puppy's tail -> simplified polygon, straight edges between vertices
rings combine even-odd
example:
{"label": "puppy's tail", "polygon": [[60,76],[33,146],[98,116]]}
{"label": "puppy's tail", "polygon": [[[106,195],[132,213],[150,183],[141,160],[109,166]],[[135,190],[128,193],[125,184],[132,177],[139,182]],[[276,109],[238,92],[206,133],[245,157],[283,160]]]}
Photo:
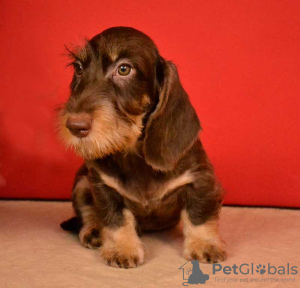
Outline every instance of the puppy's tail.
{"label": "puppy's tail", "polygon": [[70,219],[61,223],[60,226],[63,230],[73,232],[71,233],[79,234],[79,232],[82,226],[82,222],[78,217],[74,217]]}

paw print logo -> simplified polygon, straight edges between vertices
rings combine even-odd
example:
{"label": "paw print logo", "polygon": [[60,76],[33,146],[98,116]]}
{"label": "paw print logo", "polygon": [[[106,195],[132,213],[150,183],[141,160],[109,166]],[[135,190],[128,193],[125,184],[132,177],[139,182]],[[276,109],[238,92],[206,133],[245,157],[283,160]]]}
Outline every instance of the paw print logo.
{"label": "paw print logo", "polygon": [[262,265],[260,264],[256,266],[257,268],[256,272],[262,274],[264,274],[266,272],[265,267],[265,265]]}

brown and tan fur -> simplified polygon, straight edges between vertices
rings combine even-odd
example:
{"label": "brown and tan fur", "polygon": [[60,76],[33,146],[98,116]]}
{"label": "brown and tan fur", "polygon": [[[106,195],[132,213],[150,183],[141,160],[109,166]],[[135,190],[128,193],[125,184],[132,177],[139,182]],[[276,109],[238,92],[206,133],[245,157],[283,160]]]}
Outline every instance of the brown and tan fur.
{"label": "brown and tan fur", "polygon": [[[144,262],[144,247],[138,235],[143,231],[154,231],[169,228],[177,224],[181,217],[183,221],[185,240],[184,257],[188,259],[196,258],[203,262],[211,263],[224,260],[226,256],[223,243],[218,234],[217,223],[222,201],[221,189],[215,178],[213,170],[199,139],[200,123],[186,93],[181,85],[175,65],[161,57],[153,41],[140,31],[126,27],[115,27],[104,31],[88,41],[84,47],[70,51],[75,71],[71,86],[71,97],[59,114],[60,118],[59,133],[64,143],[84,158],[85,163],[78,171],[74,185],[72,197],[76,217],[63,223],[62,227],[67,230],[78,230],[81,243],[88,248],[100,247],[101,254],[108,265],[125,268],[136,267]],[[121,65],[129,73],[125,75],[120,74]]]}

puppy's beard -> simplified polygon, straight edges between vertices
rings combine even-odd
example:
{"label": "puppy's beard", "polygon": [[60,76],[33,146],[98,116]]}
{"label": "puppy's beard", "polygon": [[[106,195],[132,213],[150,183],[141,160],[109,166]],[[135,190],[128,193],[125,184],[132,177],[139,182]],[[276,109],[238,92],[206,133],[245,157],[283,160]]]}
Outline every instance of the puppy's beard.
{"label": "puppy's beard", "polygon": [[71,148],[78,154],[84,158],[90,160],[103,157],[107,155],[115,153],[119,151],[125,151],[133,148],[142,131],[142,120],[143,116],[128,117],[127,121],[123,119],[125,116],[119,117],[116,112],[110,104],[107,103],[96,110],[92,115],[93,118],[92,125],[90,132],[86,137],[79,138],[71,134],[71,133],[65,126],[69,114],[63,111],[60,112],[59,130],[58,134],[67,148]]}

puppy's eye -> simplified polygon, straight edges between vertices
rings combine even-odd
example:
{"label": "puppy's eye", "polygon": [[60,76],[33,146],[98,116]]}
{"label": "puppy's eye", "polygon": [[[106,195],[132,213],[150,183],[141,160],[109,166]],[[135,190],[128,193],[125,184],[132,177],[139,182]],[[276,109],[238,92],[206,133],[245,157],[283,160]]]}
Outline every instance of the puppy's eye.
{"label": "puppy's eye", "polygon": [[124,65],[120,65],[117,70],[117,74],[123,76],[124,76],[128,75],[131,71],[132,68],[130,68],[132,67],[126,64],[122,64]]}
{"label": "puppy's eye", "polygon": [[73,64],[75,71],[76,74],[78,75],[82,75],[83,71],[83,69],[82,64],[78,62],[74,62]]}

